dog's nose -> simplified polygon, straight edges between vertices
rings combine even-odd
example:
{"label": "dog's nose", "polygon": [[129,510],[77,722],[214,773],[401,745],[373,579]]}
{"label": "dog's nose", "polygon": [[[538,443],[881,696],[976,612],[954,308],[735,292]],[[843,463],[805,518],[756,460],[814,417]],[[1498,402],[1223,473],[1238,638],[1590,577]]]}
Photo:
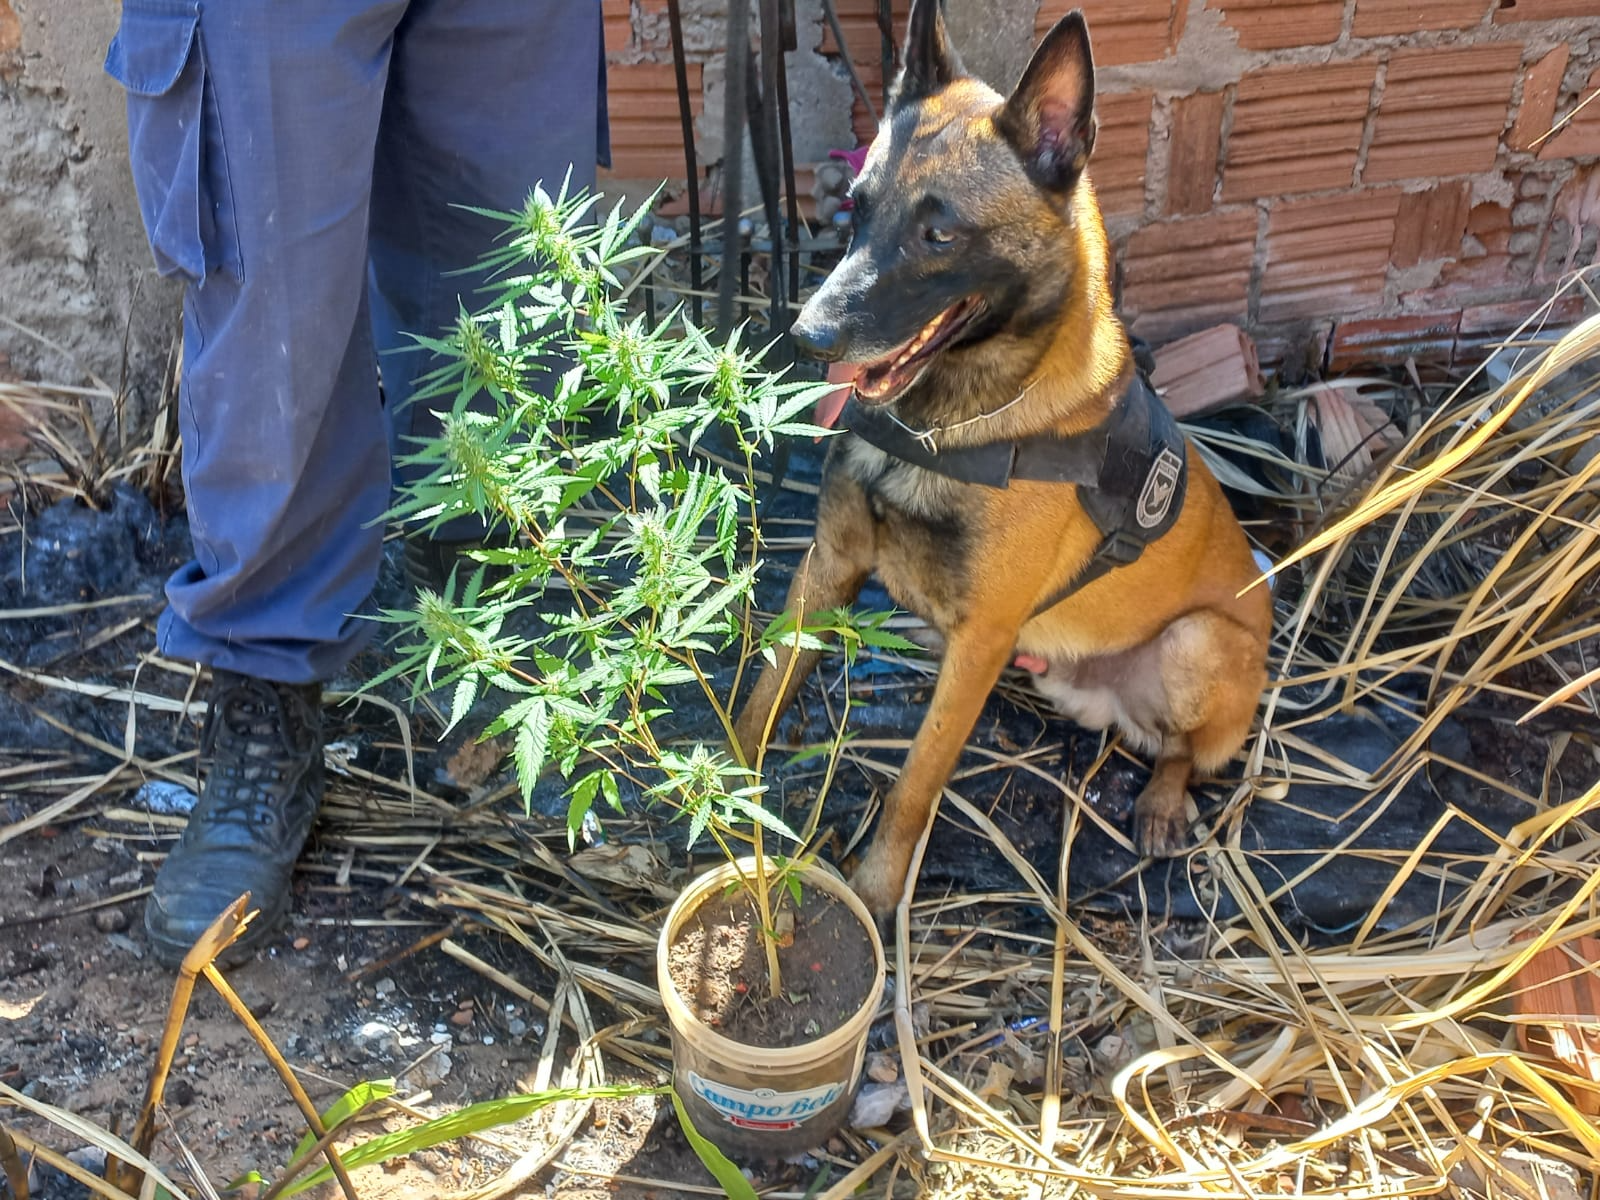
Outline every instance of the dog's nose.
{"label": "dog's nose", "polygon": [[791,329],[791,335],[798,350],[810,357],[828,362],[839,361],[845,352],[845,340],[841,335],[840,326],[836,323],[809,320],[803,310]]}

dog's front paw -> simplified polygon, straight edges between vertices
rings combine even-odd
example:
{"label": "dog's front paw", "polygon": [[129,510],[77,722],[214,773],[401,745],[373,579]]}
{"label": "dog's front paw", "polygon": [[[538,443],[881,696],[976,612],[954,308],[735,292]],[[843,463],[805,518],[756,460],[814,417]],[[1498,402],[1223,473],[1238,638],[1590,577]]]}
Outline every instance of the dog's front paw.
{"label": "dog's front paw", "polygon": [[1190,845],[1187,799],[1183,791],[1179,790],[1175,796],[1147,791],[1139,796],[1134,808],[1134,838],[1136,847],[1142,856],[1158,859],[1172,858],[1181,855]]}

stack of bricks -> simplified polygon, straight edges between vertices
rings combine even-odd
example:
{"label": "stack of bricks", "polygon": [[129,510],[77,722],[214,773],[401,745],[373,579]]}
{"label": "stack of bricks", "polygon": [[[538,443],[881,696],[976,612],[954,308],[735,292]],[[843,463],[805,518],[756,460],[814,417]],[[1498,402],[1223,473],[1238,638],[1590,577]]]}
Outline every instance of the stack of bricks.
{"label": "stack of bricks", "polygon": [[[1160,342],[1225,319],[1256,332],[1266,359],[1312,355],[1339,369],[1370,362],[1466,360],[1521,321],[1572,268],[1594,262],[1600,227],[1600,101],[1580,107],[1600,86],[1600,0],[997,0],[1033,8],[1036,37],[1072,6],[1086,11],[1098,63],[1100,135],[1091,171],[1121,256],[1124,309],[1138,333]],[[619,178],[683,178],[681,142],[662,0],[605,0]],[[835,0],[852,62],[876,96],[882,75],[875,0]],[[691,51],[695,97],[721,48],[703,34]],[[858,138],[871,136],[871,117],[857,100],[851,124]],[[840,49],[820,30],[813,44],[836,59]],[[1555,315],[1570,319],[1579,304],[1574,296]],[[818,114],[794,111],[797,127]],[[894,0],[898,26],[908,0]],[[992,0],[947,0],[953,6]]]}

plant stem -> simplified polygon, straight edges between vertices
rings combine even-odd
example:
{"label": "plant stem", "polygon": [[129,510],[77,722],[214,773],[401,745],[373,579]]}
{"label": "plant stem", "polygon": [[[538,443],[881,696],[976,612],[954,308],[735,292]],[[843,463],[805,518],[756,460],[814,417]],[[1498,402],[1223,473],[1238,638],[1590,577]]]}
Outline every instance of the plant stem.
{"label": "plant stem", "polygon": [[782,980],[778,954],[777,935],[772,913],[768,874],[763,842],[763,827],[759,821],[754,823],[753,844],[756,860],[755,889],[761,927],[761,938],[765,950],[769,975],[769,997],[775,1000],[782,995]]}
{"label": "plant stem", "polygon": [[[733,707],[736,703],[746,665],[752,656],[752,631],[754,623],[755,601],[753,592],[745,601],[741,629],[740,642],[734,677],[729,694],[729,706]],[[759,561],[760,537],[759,502],[753,487],[750,494],[750,564],[753,577]],[[745,462],[746,479],[755,478],[753,451],[741,429],[740,440]],[[736,755],[746,767],[750,764],[743,762],[744,750],[738,747],[735,739]]]}

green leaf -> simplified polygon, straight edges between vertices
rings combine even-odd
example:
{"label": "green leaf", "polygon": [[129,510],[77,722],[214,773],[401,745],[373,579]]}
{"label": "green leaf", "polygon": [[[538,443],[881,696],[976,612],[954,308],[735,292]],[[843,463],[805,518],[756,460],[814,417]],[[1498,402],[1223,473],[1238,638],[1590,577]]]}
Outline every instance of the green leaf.
{"label": "green leaf", "polygon": [[446,734],[468,715],[476,699],[480,680],[476,675],[469,674],[462,677],[457,683],[452,702],[450,719],[445,730]]}
{"label": "green leaf", "polygon": [[671,1100],[683,1133],[702,1163],[731,1200],[758,1200],[757,1192],[741,1170],[709,1140],[696,1129],[677,1093],[671,1091]]}
{"label": "green leaf", "polygon": [[713,809],[709,799],[695,804],[691,811],[691,822],[685,845],[686,850],[692,850],[699,838],[703,834],[713,815]]}
{"label": "green leaf", "polygon": [[615,775],[609,771],[602,774],[601,783],[602,794],[607,803],[614,811],[621,813],[625,812],[620,796],[618,784]]}
{"label": "green leaf", "polygon": [[[396,1091],[395,1082],[391,1077],[361,1082],[344,1092],[321,1116],[323,1128],[332,1129],[364,1110],[372,1104],[391,1095]],[[316,1144],[317,1136],[309,1130],[298,1143],[287,1165],[293,1168]],[[230,1191],[235,1186],[230,1184]]]}
{"label": "green leaf", "polygon": [[[551,1089],[544,1092],[516,1095],[479,1103],[398,1131],[380,1135],[344,1151],[341,1156],[345,1166],[350,1169],[381,1163],[463,1137],[517,1122],[551,1103],[570,1100],[603,1099],[662,1094],[667,1089],[633,1085],[612,1085],[588,1088]],[[332,1178],[332,1170],[325,1166],[290,1184],[280,1195],[285,1199],[309,1191]]]}
{"label": "green leaf", "polygon": [[522,724],[518,727],[514,745],[514,760],[520,789],[525,804],[531,802],[532,794],[547,757],[551,727],[551,717],[547,706],[540,704],[531,706]]}
{"label": "green leaf", "polygon": [[730,811],[760,824],[792,841],[797,843],[802,839],[775,814],[767,810],[759,803],[751,801],[740,795],[735,795],[728,798],[726,806]]}
{"label": "green leaf", "polygon": [[570,789],[567,823],[569,851],[574,848],[586,817],[591,810],[598,791],[607,774],[603,771],[595,771],[583,777]]}

